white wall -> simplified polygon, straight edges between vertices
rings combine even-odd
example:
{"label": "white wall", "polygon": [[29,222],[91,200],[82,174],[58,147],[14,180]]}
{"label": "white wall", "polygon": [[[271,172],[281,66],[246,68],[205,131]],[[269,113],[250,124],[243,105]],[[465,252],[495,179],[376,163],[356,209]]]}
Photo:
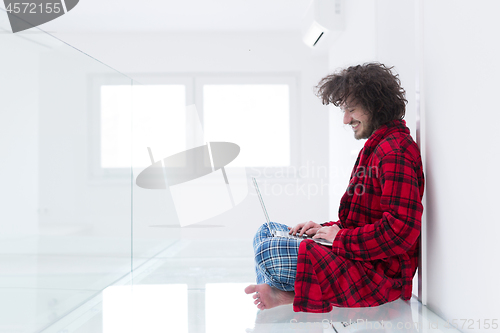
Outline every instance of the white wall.
{"label": "white wall", "polygon": [[415,6],[414,1],[408,0],[401,1],[395,0],[377,0],[376,5],[376,38],[377,60],[383,63],[394,67],[394,71],[399,74],[402,86],[406,91],[407,104],[405,118],[407,125],[410,129],[411,136],[416,140],[416,103],[415,99],[416,93],[415,89],[417,64],[416,65],[415,16]]}
{"label": "white wall", "polygon": [[41,46],[26,40],[21,41],[10,34],[1,34],[0,43],[5,50],[18,49],[17,53],[0,51],[1,74],[0,81],[1,102],[0,111],[1,118],[0,127],[0,140],[1,162],[0,183],[2,184],[0,192],[0,199],[2,210],[1,234],[0,238],[7,238],[30,235],[35,235],[38,231],[38,182],[38,145],[37,141],[38,131],[38,63],[35,58]]}
{"label": "white wall", "polygon": [[[10,33],[0,34],[0,100],[0,208],[1,212],[0,223],[0,277],[2,288],[2,294],[0,300],[0,327],[4,327],[6,320],[25,321],[27,317],[35,316],[37,309],[37,298],[35,293],[28,294],[9,290],[15,278],[11,278],[19,268],[24,269],[22,279],[16,279],[15,284],[30,289],[37,288],[37,276],[27,274],[26,268],[38,267],[38,257],[31,255],[37,252],[38,242],[35,236],[38,232],[38,102],[39,94],[38,89],[39,65],[36,59],[41,46],[28,40],[23,40]],[[0,28],[8,28],[6,18],[0,17]],[[10,295],[15,295],[6,301]]]}
{"label": "white wall", "polygon": [[470,319],[476,321],[470,328],[463,328],[464,332],[491,331],[482,326],[479,330],[477,320],[498,319],[500,288],[496,278],[500,272],[498,257],[500,253],[498,203],[500,182],[497,172],[500,155],[496,125],[500,122],[500,109],[497,101],[500,71],[500,43],[498,39],[500,2],[483,0],[474,2],[459,0],[435,1],[423,0],[423,49],[425,108],[427,190],[428,252],[428,306],[446,319]]}
{"label": "white wall", "polygon": [[[92,152],[90,146],[93,124],[90,117],[92,106],[88,80],[95,74],[115,75],[114,71],[94,60],[70,48],[60,47],[40,55],[40,74],[43,80],[40,85],[39,116],[39,202],[43,213],[40,217],[41,226],[100,236],[112,236],[130,240],[131,206],[130,181],[128,186],[117,187],[107,183],[96,184],[91,181],[89,164]],[[132,86],[132,80],[122,75],[118,80],[122,84]],[[123,143],[130,142],[131,133],[119,138]],[[129,248],[125,245],[116,253],[129,254]]]}
{"label": "white wall", "polygon": [[[345,1],[345,29],[336,40],[332,42],[329,51],[329,71],[333,72],[340,68],[344,68],[353,65],[377,60],[376,33],[376,1],[358,0],[354,1]],[[350,175],[358,153],[367,140],[355,140],[351,127],[343,125],[343,115],[339,108],[329,106],[330,179],[330,180],[330,215],[337,219],[340,200],[343,195],[348,184]]]}
{"label": "white wall", "polygon": [[[494,98],[498,91],[500,44],[497,37],[500,25],[496,15],[500,9],[500,3],[495,1],[436,1],[426,0],[410,1],[376,0],[374,14],[376,35],[374,57],[378,60],[395,66],[407,91],[408,104],[406,120],[415,138],[416,109],[415,92],[420,88],[425,119],[421,124],[425,144],[426,178],[426,203],[424,208],[427,216],[427,306],[446,320],[470,319],[463,331],[488,331],[483,324],[485,319],[498,319],[500,288],[494,281],[500,270],[496,265],[500,251],[499,243],[496,239],[499,219],[494,208],[499,197],[496,190],[500,184],[495,174],[496,165],[500,160],[500,150],[495,148],[497,139],[493,126],[500,120],[499,109]],[[362,25],[354,36],[355,27],[345,32],[351,41],[333,48],[331,52],[361,45],[373,26],[372,20],[363,13],[368,9],[357,6],[355,16],[349,11],[350,3],[347,8],[348,23]],[[415,31],[423,31],[423,50],[417,49]],[[417,62],[423,65],[421,86],[417,87]],[[421,20],[416,19],[416,8],[421,5]],[[417,57],[418,51],[422,53],[422,60]],[[364,54],[370,55],[369,47]],[[482,320],[479,328],[477,320]]]}
{"label": "white wall", "polygon": [[[301,134],[298,145],[301,166],[313,165],[316,171],[328,169],[328,111],[313,93],[313,86],[327,73],[327,55],[314,53],[304,45],[298,32],[221,33],[171,32],[173,33],[133,34],[57,34],[58,37],[133,78],[147,73],[171,75],[177,73],[189,74],[274,73],[286,72],[299,75],[299,114]],[[307,220],[325,221],[330,220],[328,212],[328,180],[324,177],[309,177],[299,181],[299,186],[312,184],[314,188],[297,195],[269,195],[265,200],[272,219],[290,224],[294,224]],[[166,216],[158,194],[135,187],[135,202],[144,205],[140,215],[134,215],[135,238],[143,237],[163,239],[172,235],[173,230],[169,228],[149,228],[153,224],[173,224],[169,219],[159,221],[158,216]],[[256,197],[250,194],[247,199],[233,210],[205,222],[209,224],[221,224],[227,227],[216,230],[217,234],[225,233],[232,234],[235,230],[252,237],[257,227],[264,221],[262,211]],[[267,179],[271,185],[275,180],[282,188],[288,184],[296,185],[295,180]],[[207,230],[198,230],[190,229],[189,236],[206,237]],[[103,210],[94,214],[106,214]],[[107,229],[112,232],[112,226],[108,225]]]}

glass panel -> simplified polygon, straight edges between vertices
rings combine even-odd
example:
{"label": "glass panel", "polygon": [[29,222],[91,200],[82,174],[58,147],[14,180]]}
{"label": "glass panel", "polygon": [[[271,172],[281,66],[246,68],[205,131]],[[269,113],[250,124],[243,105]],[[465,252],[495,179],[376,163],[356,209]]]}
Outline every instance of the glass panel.
{"label": "glass panel", "polygon": [[[178,240],[180,233],[179,224],[175,208],[169,188],[165,184],[163,164],[164,159],[172,155],[185,151],[187,147],[186,86],[182,84],[159,84],[143,85],[134,81],[133,94],[133,104],[132,139],[133,155],[132,161],[133,169],[133,267],[136,268]],[[138,186],[140,177],[144,176],[151,177],[151,182]],[[163,188],[155,188],[146,184],[158,184],[163,183]]]}
{"label": "glass panel", "polygon": [[[99,97],[89,92],[89,79],[96,75],[130,90],[133,82],[123,75],[35,28],[15,34],[11,33],[6,13],[0,10],[0,95],[0,110],[2,117],[0,124],[0,149],[3,153],[0,168],[2,215],[0,222],[0,330],[7,332],[37,332],[53,323],[117,280],[130,272],[131,262],[131,168],[127,170],[129,180],[121,184],[107,183],[90,177],[90,163],[94,156],[99,157],[100,153],[91,143],[98,139],[100,122],[93,118],[99,103]],[[131,160],[131,122],[116,122],[116,141],[124,159]],[[124,119],[131,116],[131,99],[123,100]],[[103,151],[102,160],[110,160],[109,152]]]}
{"label": "glass panel", "polygon": [[250,167],[277,167],[290,165],[290,119],[289,86],[282,84],[240,84],[236,85],[203,85],[203,105],[205,138],[209,141],[225,141],[237,143],[241,149],[240,154],[231,166]]}

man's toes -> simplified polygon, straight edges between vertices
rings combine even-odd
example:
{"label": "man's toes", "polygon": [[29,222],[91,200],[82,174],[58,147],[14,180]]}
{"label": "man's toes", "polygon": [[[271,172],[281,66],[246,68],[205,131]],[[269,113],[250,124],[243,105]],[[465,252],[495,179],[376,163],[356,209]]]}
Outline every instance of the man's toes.
{"label": "man's toes", "polygon": [[246,294],[250,294],[256,292],[256,285],[250,285],[245,288],[245,292]]}

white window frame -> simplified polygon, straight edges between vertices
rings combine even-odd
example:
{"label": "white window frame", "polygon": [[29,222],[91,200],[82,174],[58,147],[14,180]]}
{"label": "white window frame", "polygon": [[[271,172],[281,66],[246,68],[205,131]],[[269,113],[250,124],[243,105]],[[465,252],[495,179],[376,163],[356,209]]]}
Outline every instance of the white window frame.
{"label": "white window frame", "polygon": [[[281,167],[246,167],[248,176],[274,175],[281,172],[287,175],[283,180],[299,177],[296,171],[299,165],[300,157],[300,113],[298,93],[299,75],[296,73],[246,73],[214,74],[198,75],[195,79],[195,101],[202,117],[201,121],[203,126],[204,121],[203,98],[203,85],[225,85],[240,84],[244,85],[261,84],[284,84],[289,86],[289,99],[290,113],[289,117],[290,125],[289,139],[290,149],[290,157],[289,166]],[[272,181],[279,181],[279,178]]]}
{"label": "white window frame", "polygon": [[[194,73],[178,73],[174,75],[160,74],[134,74],[134,80],[130,79],[130,85],[158,85],[181,84],[186,86],[186,105],[196,104],[201,123],[203,127],[203,85],[208,84],[285,84],[289,86],[290,126],[290,165],[286,167],[246,167],[248,176],[267,175],[271,176],[279,172],[289,176],[280,178],[284,180],[301,177],[296,172],[299,165],[301,152],[300,127],[300,100],[298,95],[300,80],[298,73],[292,72],[282,73],[267,73],[238,73],[224,74]],[[126,85],[123,76],[113,75],[93,75],[90,79],[90,89],[91,111],[89,115],[89,152],[90,180],[96,182],[111,182],[124,183],[129,181],[132,168],[101,168],[101,154],[100,121],[101,117],[100,100],[101,85]],[[186,139],[187,148],[204,144],[202,138],[196,137],[192,130],[193,126],[188,125]],[[158,160],[166,156],[156,156],[153,151],[154,160]],[[187,119],[186,124],[193,124],[194,119]],[[137,176],[135,171],[133,177]]]}

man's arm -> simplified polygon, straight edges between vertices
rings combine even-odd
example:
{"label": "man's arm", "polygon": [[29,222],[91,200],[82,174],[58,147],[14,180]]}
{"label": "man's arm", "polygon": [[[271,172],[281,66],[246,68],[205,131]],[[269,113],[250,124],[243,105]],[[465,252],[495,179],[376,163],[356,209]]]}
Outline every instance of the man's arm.
{"label": "man's arm", "polygon": [[403,154],[399,152],[393,152],[383,157],[379,164],[381,190],[380,207],[383,212],[382,218],[374,223],[353,229],[342,229],[337,233],[331,250],[347,259],[362,260],[372,260],[381,259],[405,253],[412,247],[420,234],[421,217],[423,209],[421,200],[418,177],[412,162]]}

